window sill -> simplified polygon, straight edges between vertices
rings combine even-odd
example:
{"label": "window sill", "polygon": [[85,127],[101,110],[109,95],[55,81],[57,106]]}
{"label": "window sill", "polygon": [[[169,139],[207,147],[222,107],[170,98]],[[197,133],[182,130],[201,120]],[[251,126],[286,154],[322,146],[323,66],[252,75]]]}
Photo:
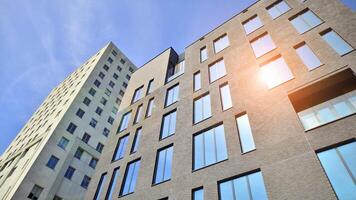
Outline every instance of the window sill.
{"label": "window sill", "polygon": [[215,48],[214,50],[214,53],[217,54],[225,50],[226,49],[228,49],[231,45],[229,43],[229,45],[220,50],[221,51],[215,52]]}
{"label": "window sill", "polygon": [[242,152],[241,155],[243,155],[256,151],[256,147],[255,149],[250,150],[246,152]]}
{"label": "window sill", "polygon": [[263,27],[265,26],[263,25],[261,26],[249,33],[248,32],[247,34],[245,29],[246,36],[248,36],[257,31]]}
{"label": "window sill", "polygon": [[171,180],[171,179],[171,178],[158,183],[152,183],[151,187],[152,187],[162,184]]}
{"label": "window sill", "polygon": [[342,120],[346,118],[348,118],[352,116],[356,115],[356,111],[355,113],[350,114],[343,117],[338,118],[332,121],[324,123],[325,124],[321,124],[315,127],[309,129],[305,129],[304,132],[309,132],[322,127],[336,122]]}
{"label": "window sill", "polygon": [[227,76],[227,72],[225,75],[220,77],[217,79],[213,81],[210,81],[210,85],[214,83],[215,82],[216,82],[221,79],[222,79]]}
{"label": "window sill", "polygon": [[318,27],[325,23],[323,20],[321,23],[315,26],[310,29],[305,31],[306,32],[299,33],[297,29],[296,29],[299,34],[301,35],[305,34]]}
{"label": "window sill", "polygon": [[208,119],[212,118],[212,115],[206,118],[201,120],[202,121],[194,122],[193,120],[193,126],[197,125],[203,122],[208,120]]}
{"label": "window sill", "polygon": [[192,172],[193,174],[195,172],[206,168],[209,167],[216,165],[228,160],[228,158],[225,159],[220,161],[206,166],[202,167],[198,169],[193,169]]}
{"label": "window sill", "polygon": [[135,192],[131,192],[123,195],[119,195],[118,198],[121,198],[129,195],[134,193]]}
{"label": "window sill", "polygon": [[356,49],[352,49],[352,50],[348,52],[341,55],[339,56],[342,57],[343,57],[349,54],[350,54],[356,50]]}
{"label": "window sill", "polygon": [[167,79],[166,84],[167,84],[172,81],[178,78],[179,77],[184,74],[184,70],[183,72],[180,72],[168,78]]}

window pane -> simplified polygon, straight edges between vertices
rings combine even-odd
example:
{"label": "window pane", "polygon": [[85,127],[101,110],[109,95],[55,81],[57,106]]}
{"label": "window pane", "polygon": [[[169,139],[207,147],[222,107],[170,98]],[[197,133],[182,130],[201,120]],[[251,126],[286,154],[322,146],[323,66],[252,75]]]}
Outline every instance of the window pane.
{"label": "window pane", "polygon": [[213,82],[218,79],[226,75],[226,71],[225,67],[224,60],[220,60],[209,67],[210,81],[211,82]]}
{"label": "window pane", "polygon": [[227,181],[219,184],[220,199],[223,200],[234,200],[234,196],[233,189],[232,181]]}
{"label": "window pane", "polygon": [[289,10],[290,10],[290,8],[286,2],[282,1],[280,1],[280,2],[274,5],[268,9],[268,11],[272,18],[274,19],[281,15]]}
{"label": "window pane", "polygon": [[243,176],[243,177],[238,178],[234,180],[233,181],[234,188],[236,197],[236,199],[250,199],[249,194],[249,187],[247,181],[247,176]]}
{"label": "window pane", "polygon": [[119,168],[115,168],[117,169],[114,169],[111,179],[110,184],[108,189],[107,194],[105,199],[111,200],[112,199],[112,195],[114,190],[115,185],[116,187],[118,177],[119,175]]}
{"label": "window pane", "polygon": [[249,115],[245,114],[237,118],[236,119],[237,125],[239,133],[240,140],[242,152],[243,153],[250,151],[255,149],[255,146],[251,129],[249,121],[248,116]]}
{"label": "window pane", "polygon": [[210,117],[211,115],[211,108],[210,99],[210,95],[206,95],[194,101],[194,123],[197,123],[201,121]]}
{"label": "window pane", "polygon": [[257,172],[248,176],[249,180],[249,182],[251,189],[252,197],[253,199],[266,200],[268,199],[267,194],[264,183],[263,178],[261,172]]}
{"label": "window pane", "polygon": [[293,78],[293,75],[282,57],[279,58],[269,63],[262,66],[262,77],[265,81],[269,89],[277,86]]}
{"label": "window pane", "polygon": [[298,15],[298,16],[291,20],[292,25],[296,28],[299,33],[301,34],[309,30],[322,23],[322,22],[312,11],[308,10],[308,11],[302,13]]}
{"label": "window pane", "polygon": [[119,139],[118,145],[117,147],[113,161],[121,159],[124,156],[126,148],[128,141],[128,136],[129,135],[125,136]]}
{"label": "window pane", "polygon": [[232,103],[230,91],[229,85],[225,85],[220,88],[220,92],[222,103],[222,109],[225,110],[232,107]]}
{"label": "window pane", "polygon": [[120,196],[125,195],[134,192],[135,184],[136,186],[137,178],[138,174],[140,165],[140,160],[130,163],[126,169],[126,171],[121,192]]}
{"label": "window pane", "polygon": [[310,71],[311,70],[322,65],[322,64],[318,58],[308,46],[309,45],[304,44],[296,49],[297,53],[303,62],[307,67]]}
{"label": "window pane", "polygon": [[216,162],[217,158],[216,157],[216,150],[214,134],[213,130],[210,130],[204,133],[205,150],[204,148],[205,154],[205,165],[210,165]]}
{"label": "window pane", "polygon": [[194,169],[196,169],[200,168],[204,166],[204,153],[203,138],[203,134],[200,134],[194,137]]}
{"label": "window pane", "polygon": [[219,38],[215,41],[214,42],[214,47],[215,53],[217,53],[229,46],[229,42],[228,37],[229,36],[225,35]]}
{"label": "window pane", "polygon": [[201,76],[200,72],[196,73],[194,75],[194,83],[193,81],[194,87],[194,91],[196,91],[200,89],[201,89]]}
{"label": "window pane", "polygon": [[217,160],[218,161],[220,161],[228,158],[227,153],[226,143],[224,131],[224,127],[222,126],[223,125],[219,126],[214,129],[216,141]]}
{"label": "window pane", "polygon": [[276,48],[276,47],[272,39],[269,34],[266,34],[261,37],[257,39],[252,42],[251,41],[251,45],[256,57],[257,58],[263,55]]}
{"label": "window pane", "polygon": [[202,189],[194,190],[193,193],[193,200],[204,200],[204,192],[203,187]]}
{"label": "window pane", "polygon": [[205,47],[201,49],[200,52],[200,62],[201,62],[205,61],[208,57],[207,52],[207,48]]}
{"label": "window pane", "polygon": [[168,88],[166,100],[166,105],[164,106],[168,106],[176,102],[177,100],[178,102],[179,92],[179,85],[177,85],[173,87],[169,89]]}
{"label": "window pane", "polygon": [[98,184],[96,192],[94,198],[95,200],[99,200],[100,198],[101,193],[103,188],[103,184],[104,184],[106,180],[106,176],[107,174],[105,173],[103,174],[102,175]]}
{"label": "window pane", "polygon": [[243,24],[246,34],[252,33],[252,32],[256,30],[260,27],[263,26],[263,25],[259,17],[257,16],[255,16],[255,17],[249,20]]}
{"label": "window pane", "polygon": [[138,128],[136,131],[135,137],[132,145],[133,145],[131,149],[131,153],[133,153],[137,152],[137,150],[139,145],[142,129],[143,128]]}
{"label": "window pane", "polygon": [[346,42],[335,32],[332,30],[330,30],[330,31],[322,35],[322,38],[336,51],[339,55],[343,55],[353,50],[353,48]]}
{"label": "window pane", "polygon": [[163,123],[160,138],[163,139],[169,136],[174,134],[175,133],[176,123],[176,111],[174,111],[170,113],[165,115],[163,118]]}
{"label": "window pane", "polygon": [[131,111],[123,115],[123,117],[122,117],[119,129],[119,133],[120,132],[126,129],[128,126],[130,119],[131,115]]}

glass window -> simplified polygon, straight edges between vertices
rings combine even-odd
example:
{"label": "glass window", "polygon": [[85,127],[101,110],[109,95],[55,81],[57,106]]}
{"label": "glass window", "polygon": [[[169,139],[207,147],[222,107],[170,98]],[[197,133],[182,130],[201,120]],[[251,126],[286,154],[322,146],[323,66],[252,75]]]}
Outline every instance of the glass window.
{"label": "glass window", "polygon": [[154,98],[151,98],[148,102],[148,103],[145,116],[146,118],[151,116],[152,114],[154,103]]}
{"label": "glass window", "polygon": [[79,147],[75,153],[74,157],[80,160],[82,155],[84,151],[80,148]]}
{"label": "glass window", "polygon": [[136,161],[129,163],[126,169],[124,178],[122,186],[120,193],[120,196],[126,195],[134,192],[135,186],[137,181],[137,177],[139,172],[140,162],[140,160],[136,160]]}
{"label": "glass window", "polygon": [[269,34],[267,33],[265,33],[263,34],[257,38],[251,41],[251,46],[253,50],[256,57],[257,58],[271,51],[276,48],[276,46],[273,41]]}
{"label": "glass window", "polygon": [[134,120],[134,124],[138,123],[140,120],[142,113],[143,105],[142,104],[138,106]]}
{"label": "glass window", "polygon": [[245,114],[244,115],[237,117],[236,120],[239,136],[241,147],[242,153],[245,153],[255,149],[255,146],[253,137],[249,121],[248,116],[249,115]]}
{"label": "glass window", "polygon": [[103,188],[103,186],[105,183],[107,175],[107,173],[104,173],[102,174],[100,179],[95,193],[94,200],[100,200],[100,196]]}
{"label": "glass window", "polygon": [[226,84],[220,87],[220,94],[222,106],[223,111],[224,110],[226,110],[232,107],[232,101],[230,92],[230,88],[228,84]]}
{"label": "glass window", "polygon": [[91,101],[89,98],[85,97],[83,101],[84,104],[88,106],[90,106],[88,105],[92,102]]}
{"label": "glass window", "polygon": [[350,44],[349,44],[339,36],[336,32],[331,29],[328,30],[323,32],[322,34],[322,38],[337,52],[340,56],[345,54],[353,50],[353,49]]}
{"label": "glass window", "polygon": [[225,137],[224,128],[223,124],[218,126],[210,129],[206,131],[194,136],[194,170],[211,165],[220,161],[224,160],[228,158]]}
{"label": "glass window", "polygon": [[70,166],[69,166],[66,171],[64,177],[70,180],[71,180],[72,176],[74,175],[75,169],[76,168],[74,168]]}
{"label": "glass window", "polygon": [[82,141],[86,143],[88,143],[91,137],[88,133],[84,133],[82,137]]}
{"label": "glass window", "polygon": [[66,130],[70,133],[73,134],[77,127],[75,124],[71,123],[70,123]]}
{"label": "glass window", "polygon": [[210,83],[211,83],[220,78],[226,75],[226,71],[224,61],[223,59],[222,59],[209,66]]}
{"label": "glass window", "polygon": [[225,34],[223,35],[214,41],[214,47],[215,53],[217,53],[223,50],[224,49],[229,46],[229,40],[227,34]]}
{"label": "glass window", "polygon": [[223,200],[227,199],[231,200],[248,199],[268,200],[268,199],[263,179],[262,174],[260,171],[251,174],[230,180],[219,183],[219,199]]}
{"label": "glass window", "polygon": [[79,108],[76,113],[76,115],[80,118],[82,118],[85,113],[82,109]]}
{"label": "glass window", "polygon": [[268,7],[267,8],[268,12],[271,16],[274,19],[285,13],[291,9],[288,4],[285,1],[281,0],[280,0]]}
{"label": "glass window", "polygon": [[163,139],[169,136],[174,134],[175,133],[176,123],[176,110],[173,111],[163,116],[162,125],[161,133],[160,138],[161,139]]}
{"label": "glass window", "polygon": [[104,147],[104,145],[103,144],[99,142],[97,145],[96,150],[97,151],[100,153],[101,153]]}
{"label": "glass window", "polygon": [[124,135],[126,136],[121,137],[118,142],[114,155],[113,159],[111,160],[115,161],[123,158],[124,156],[127,144],[128,143],[129,135]]}
{"label": "glass window", "polygon": [[55,169],[56,166],[59,160],[60,159],[54,156],[52,154],[46,165],[48,167],[52,169]]}
{"label": "glass window", "polygon": [[243,23],[243,26],[247,35],[253,32],[259,28],[263,26],[263,25],[260,19],[256,14],[255,16],[254,16],[247,20]]}
{"label": "glass window", "polygon": [[169,66],[169,67],[167,71],[167,82],[168,82],[176,78],[182,74],[184,73],[185,65],[185,60],[182,61],[178,63],[174,66]]}
{"label": "glass window", "polygon": [[142,131],[142,128],[141,127],[137,129],[135,134],[133,143],[131,149],[131,153],[133,153],[137,152],[139,145],[140,140]]}
{"label": "glass window", "polygon": [[355,183],[356,173],[356,141],[351,143],[347,144],[329,150],[323,151],[317,154],[319,159],[330,182],[339,200],[348,199],[356,199],[356,187]]}
{"label": "glass window", "polygon": [[116,186],[119,174],[119,168],[115,168],[112,175],[109,186],[105,199],[110,200],[112,200],[114,188]]}
{"label": "glass window", "polygon": [[171,147],[167,147],[161,150],[157,153],[156,162],[154,179],[153,183],[155,184],[163,182],[169,180],[171,177],[173,150],[173,146],[169,146]]}
{"label": "glass window", "polygon": [[58,143],[57,145],[61,148],[65,150],[67,145],[68,145],[69,141],[69,140],[64,137],[62,137]]}
{"label": "glass window", "polygon": [[206,95],[200,98],[195,100],[194,103],[194,124],[198,123],[199,122],[212,116],[210,99],[210,95],[208,94],[207,94]]}
{"label": "glass window", "polygon": [[131,115],[131,111],[128,111],[130,112],[125,113],[122,118],[121,121],[119,128],[119,131],[117,132],[120,132],[126,129],[128,126],[130,119]]}
{"label": "glass window", "polygon": [[100,87],[101,83],[100,81],[96,80],[95,79],[94,84],[96,87]]}
{"label": "glass window", "polygon": [[98,159],[94,158],[92,158],[89,163],[89,166],[94,169],[95,169],[98,162]]}
{"label": "glass window", "polygon": [[138,88],[137,88],[134,93],[132,100],[131,104],[132,102],[132,104],[136,102],[141,99],[142,95],[143,86],[142,86]]}
{"label": "glass window", "polygon": [[192,196],[193,196],[192,200],[204,200],[204,189],[202,188],[196,188],[198,189],[194,189],[192,193],[193,193]]}
{"label": "glass window", "polygon": [[306,43],[302,43],[295,48],[298,55],[309,70],[311,70],[318,67],[322,65],[322,64],[318,58],[309,47]]}
{"label": "glass window", "polygon": [[153,89],[153,85],[154,79],[151,79],[148,84],[147,90],[146,94],[148,95],[148,94],[152,93]]}
{"label": "glass window", "polygon": [[28,198],[34,200],[40,199],[39,198],[43,190],[43,187],[37,186],[39,185],[34,185],[30,193],[27,197]]}
{"label": "glass window", "polygon": [[204,47],[200,49],[200,62],[202,62],[206,60],[207,60],[208,56],[207,49],[205,45]]}
{"label": "glass window", "polygon": [[91,178],[86,175],[85,174],[81,183],[81,186],[86,189],[87,189],[88,186],[90,182]]}
{"label": "glass window", "polygon": [[293,75],[288,66],[283,58],[284,57],[280,57],[263,65],[262,66],[261,71],[262,69],[262,77],[266,83],[269,89],[277,86],[293,78]]}
{"label": "glass window", "polygon": [[92,88],[90,88],[89,93],[90,95],[94,97],[96,93],[96,90]]}
{"label": "glass window", "polygon": [[172,87],[167,90],[167,92],[165,106],[168,106],[178,101],[179,95],[179,85],[176,85]]}
{"label": "glass window", "polygon": [[195,73],[194,76],[193,85],[194,83],[193,89],[194,87],[194,91],[197,91],[201,89],[201,76],[200,71],[199,71]]}
{"label": "glass window", "polygon": [[89,124],[91,127],[95,128],[98,122],[98,121],[93,118],[92,118]]}
{"label": "glass window", "polygon": [[292,24],[300,34],[312,29],[313,28],[322,23],[321,19],[317,16],[310,10],[305,10],[295,15],[297,16],[292,17],[290,20]]}

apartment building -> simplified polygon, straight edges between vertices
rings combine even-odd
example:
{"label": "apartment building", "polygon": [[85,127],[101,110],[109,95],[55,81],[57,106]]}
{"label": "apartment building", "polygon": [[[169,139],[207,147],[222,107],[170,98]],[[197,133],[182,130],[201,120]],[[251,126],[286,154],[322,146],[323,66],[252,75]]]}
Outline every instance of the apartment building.
{"label": "apartment building", "polygon": [[103,149],[104,149],[111,131],[113,122],[116,117],[119,106],[132,74],[136,70],[135,66],[113,43],[109,43],[66,78],[61,84],[54,88],[23,128],[1,157],[0,162],[0,199],[5,200],[11,199],[15,200],[32,199],[53,199],[57,200],[66,199],[83,199]]}
{"label": "apartment building", "polygon": [[85,199],[119,199],[188,200],[217,199],[226,200],[249,199],[259,200],[268,199],[356,199],[356,115],[356,51],[356,14],[337,0],[260,0],[186,47],[184,53],[178,55],[173,48],[168,48],[141,67],[133,74],[121,104],[107,143],[86,194]]}

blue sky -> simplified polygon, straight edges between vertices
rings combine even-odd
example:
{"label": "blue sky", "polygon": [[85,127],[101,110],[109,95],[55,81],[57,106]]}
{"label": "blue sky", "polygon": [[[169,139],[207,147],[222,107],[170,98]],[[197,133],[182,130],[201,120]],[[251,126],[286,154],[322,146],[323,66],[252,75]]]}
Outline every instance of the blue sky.
{"label": "blue sky", "polygon": [[[143,0],[135,1],[129,0],[113,1],[73,0],[69,1],[59,0],[39,0],[35,1],[19,0],[1,0],[0,7],[0,103],[1,107],[0,118],[0,155],[3,152],[51,90],[57,85],[71,72],[108,42],[113,41],[138,67],[171,45],[179,53],[183,52],[185,47],[197,39],[257,0],[168,0]],[[355,10],[356,6],[355,0],[342,0]]]}

